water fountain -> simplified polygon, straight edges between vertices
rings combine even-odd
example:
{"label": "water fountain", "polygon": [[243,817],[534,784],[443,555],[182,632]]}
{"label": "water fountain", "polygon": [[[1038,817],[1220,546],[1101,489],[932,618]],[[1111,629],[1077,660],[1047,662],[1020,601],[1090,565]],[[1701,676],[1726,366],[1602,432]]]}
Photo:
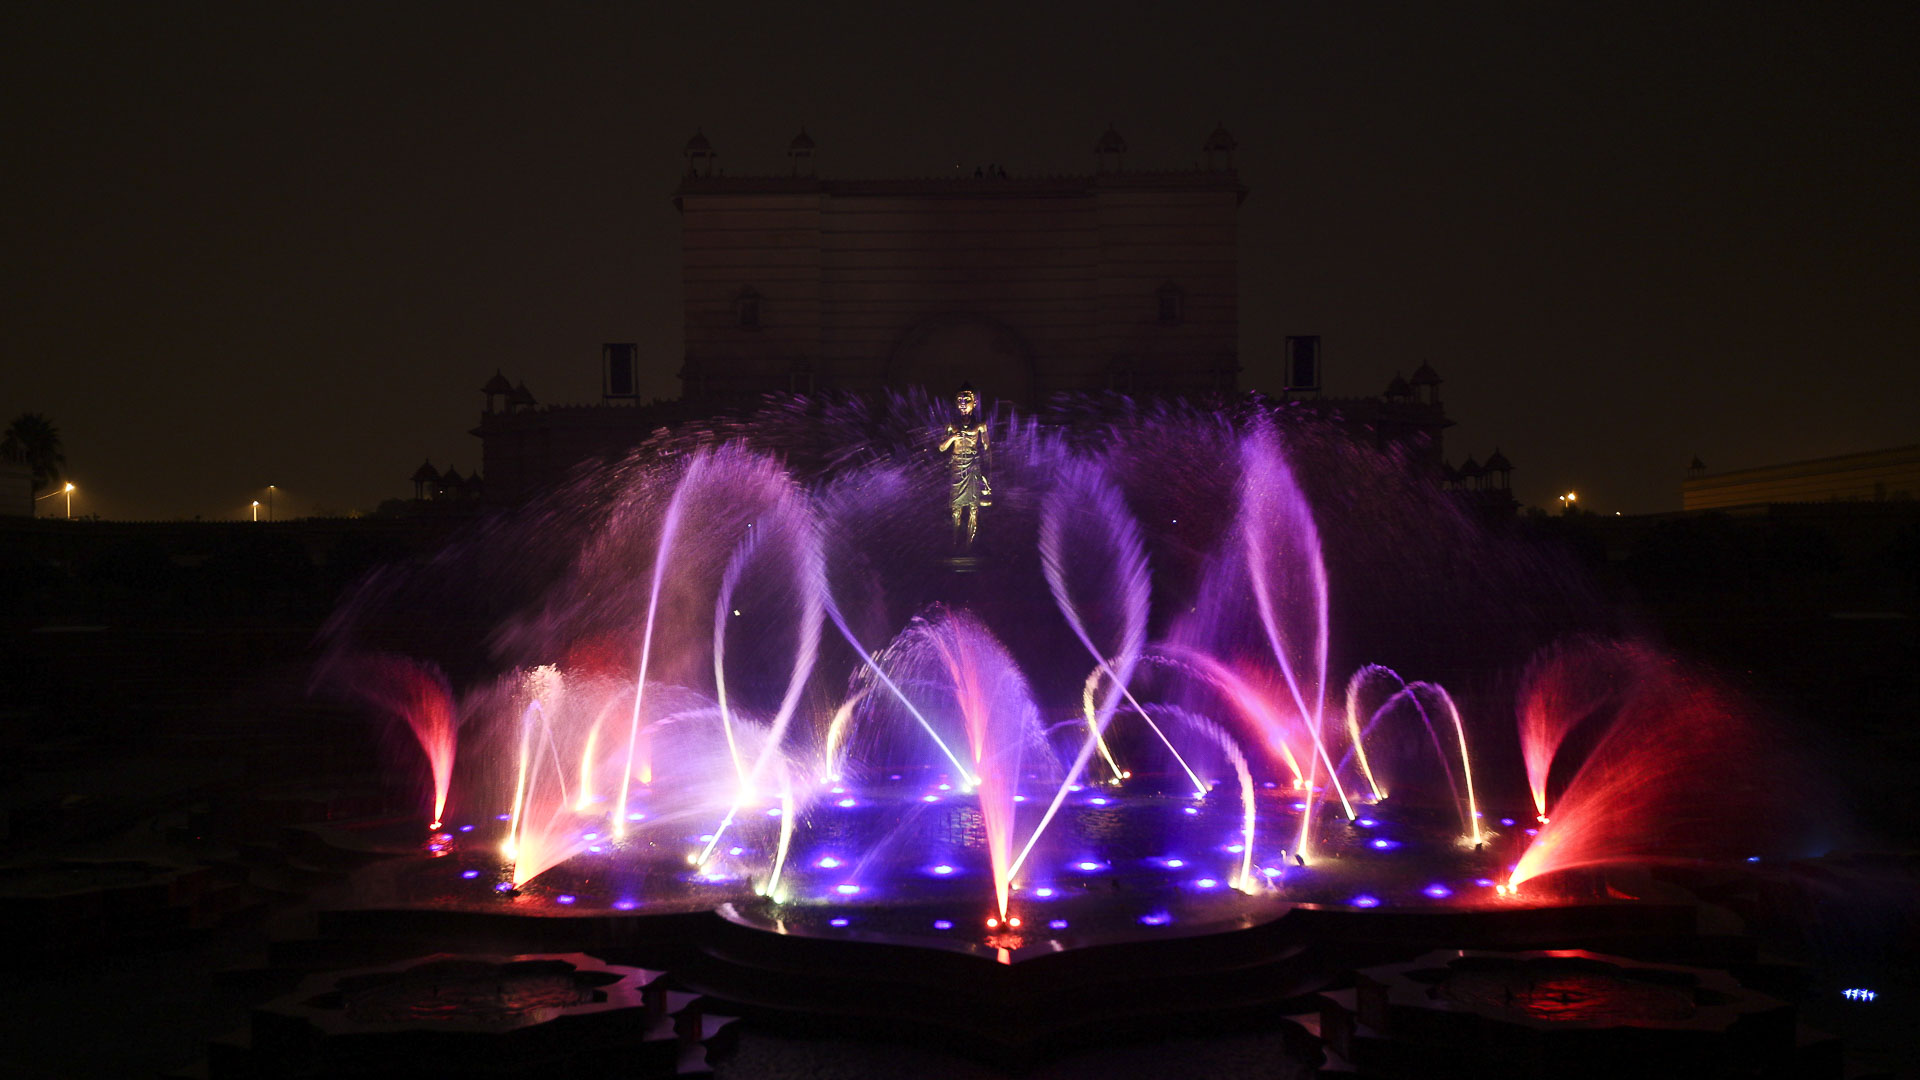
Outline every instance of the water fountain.
{"label": "water fountain", "polygon": [[[943,507],[942,407],[912,398],[885,405],[798,403],[747,420],[664,434],[623,463],[583,472],[563,491],[410,574],[379,577],[333,623],[326,685],[347,688],[416,737],[426,855],[414,869],[416,908],[575,919],[718,912],[734,933],[870,951],[859,965],[892,964],[898,947],[1013,966],[1079,952],[1106,957],[1240,933],[1236,949],[1296,954],[1304,941],[1413,939],[1530,947],[1579,927],[1624,927],[1609,864],[1742,859],[1791,847],[1778,788],[1759,785],[1737,697],[1645,647],[1601,635],[1553,642],[1553,632],[1605,627],[1540,620],[1544,640],[1503,644],[1488,668],[1543,646],[1508,705],[1497,683],[1463,707],[1438,680],[1401,676],[1342,629],[1341,590],[1408,603],[1411,636],[1445,618],[1446,591],[1407,588],[1402,568],[1366,559],[1396,549],[1436,567],[1452,541],[1481,535],[1395,461],[1270,407],[1224,414],[1122,407],[1067,423],[1001,416],[991,423],[991,495],[961,559]],[[1723,784],[1741,791],[1743,819],[1701,832],[1701,799]],[[423,621],[464,590],[463,610],[422,633]],[[1375,630],[1393,615],[1374,606],[1356,620]],[[1402,653],[1451,647],[1429,636]],[[394,656],[407,643],[439,662]],[[1666,924],[1649,898],[1641,921]],[[1564,913],[1550,933],[1536,913]]]}

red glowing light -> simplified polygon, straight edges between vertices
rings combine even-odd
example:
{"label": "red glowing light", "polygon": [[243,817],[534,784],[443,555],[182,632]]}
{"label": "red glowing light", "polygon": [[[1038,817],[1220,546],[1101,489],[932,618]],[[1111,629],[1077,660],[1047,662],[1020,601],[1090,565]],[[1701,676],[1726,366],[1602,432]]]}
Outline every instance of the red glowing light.
{"label": "red glowing light", "polygon": [[988,929],[997,929],[1000,924],[1000,920],[996,917],[989,916],[986,921],[986,925]]}
{"label": "red glowing light", "polygon": [[1016,929],[1021,926],[1021,920],[1017,917],[1010,917],[1007,921],[1007,927]]}

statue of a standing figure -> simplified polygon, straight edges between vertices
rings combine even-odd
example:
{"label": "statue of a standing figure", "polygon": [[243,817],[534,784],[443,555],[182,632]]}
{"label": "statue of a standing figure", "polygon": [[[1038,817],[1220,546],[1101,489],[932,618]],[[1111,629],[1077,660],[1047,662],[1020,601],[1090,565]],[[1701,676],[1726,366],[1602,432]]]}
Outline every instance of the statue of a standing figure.
{"label": "statue of a standing figure", "polygon": [[950,492],[949,501],[956,549],[962,547],[962,526],[964,517],[964,546],[970,549],[978,531],[979,508],[990,505],[991,488],[987,472],[988,426],[979,415],[976,395],[970,384],[962,384],[954,401],[960,413],[959,422],[947,425],[947,436],[939,447],[940,452],[949,455]]}

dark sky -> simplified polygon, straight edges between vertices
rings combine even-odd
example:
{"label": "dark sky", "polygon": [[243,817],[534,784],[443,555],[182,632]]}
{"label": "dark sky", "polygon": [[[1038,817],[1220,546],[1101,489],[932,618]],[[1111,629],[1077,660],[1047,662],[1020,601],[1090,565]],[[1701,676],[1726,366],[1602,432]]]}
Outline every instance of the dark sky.
{"label": "dark sky", "polygon": [[5,119],[0,412],[44,411],[62,428],[82,512],[111,517],[240,516],[271,481],[296,510],[362,508],[404,493],[420,459],[474,469],[479,386],[498,366],[549,403],[596,400],[600,341],[637,340],[654,368],[649,390],[674,397],[679,359],[678,223],[669,201],[687,136],[703,127],[733,174],[781,169],[786,141],[805,124],[827,177],[929,175],[995,161],[1013,172],[1090,172],[1092,143],[1110,121],[1125,135],[1134,167],[1186,167],[1216,121],[1240,139],[1243,384],[1269,387],[1282,334],[1321,333],[1331,393],[1372,393],[1425,359],[1446,378],[1450,457],[1505,450],[1523,502],[1546,503],[1568,488],[1597,511],[1674,509],[1687,459],[1732,468],[1920,441],[1920,262],[1913,19],[1905,5],[1668,3],[1649,4],[911,4],[11,4],[0,17],[0,115]]}

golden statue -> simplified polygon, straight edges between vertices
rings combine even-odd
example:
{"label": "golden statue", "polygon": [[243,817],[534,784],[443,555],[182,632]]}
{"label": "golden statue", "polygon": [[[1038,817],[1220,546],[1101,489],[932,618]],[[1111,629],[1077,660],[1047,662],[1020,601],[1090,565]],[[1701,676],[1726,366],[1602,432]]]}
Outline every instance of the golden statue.
{"label": "golden statue", "polygon": [[939,447],[940,452],[949,455],[950,492],[949,497],[955,547],[961,547],[963,516],[965,524],[965,547],[970,548],[977,535],[979,508],[990,505],[991,487],[987,473],[988,425],[979,417],[977,398],[970,384],[962,384],[954,401],[960,413],[958,424],[948,424],[946,437]]}

